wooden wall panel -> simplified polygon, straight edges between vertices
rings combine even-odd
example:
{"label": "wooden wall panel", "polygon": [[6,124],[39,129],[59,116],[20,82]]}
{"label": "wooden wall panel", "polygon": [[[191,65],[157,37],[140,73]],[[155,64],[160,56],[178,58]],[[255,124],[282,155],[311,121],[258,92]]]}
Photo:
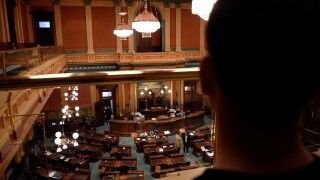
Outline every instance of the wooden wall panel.
{"label": "wooden wall panel", "polygon": [[93,34],[93,45],[94,49],[116,49],[116,37],[113,33],[113,31],[116,27],[115,14],[115,9],[112,7],[92,7],[92,22],[93,30],[92,28]]}
{"label": "wooden wall panel", "polygon": [[61,109],[61,96],[60,89],[56,88],[58,89],[54,89],[47,102],[43,108],[42,111],[58,110]]}
{"label": "wooden wall panel", "polygon": [[192,14],[190,9],[181,9],[181,48],[197,48],[197,50],[200,46],[200,17]]}
{"label": "wooden wall panel", "polygon": [[94,105],[91,105],[91,93],[90,86],[79,86],[79,90],[78,91],[79,95],[79,99],[78,102],[76,102],[80,108],[83,107],[90,107]]}
{"label": "wooden wall panel", "polygon": [[61,6],[61,21],[62,27],[63,45],[64,49],[82,50],[86,50],[87,48],[87,41],[86,26],[86,22],[85,7],[83,6]]}
{"label": "wooden wall panel", "polygon": [[52,6],[40,5],[42,6],[36,5],[38,6],[31,6],[30,9],[31,11],[35,11],[41,9],[43,9],[47,11],[53,12],[54,11],[54,7]]}

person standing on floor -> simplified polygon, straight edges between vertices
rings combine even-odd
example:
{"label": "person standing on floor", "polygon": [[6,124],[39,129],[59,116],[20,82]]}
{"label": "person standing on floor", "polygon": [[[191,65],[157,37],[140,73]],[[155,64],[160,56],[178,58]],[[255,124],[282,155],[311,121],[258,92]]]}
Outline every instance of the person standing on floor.
{"label": "person standing on floor", "polygon": [[105,112],[106,124],[109,124],[109,120],[111,120],[112,111],[109,105],[105,110],[104,114]]}
{"label": "person standing on floor", "polygon": [[184,153],[187,153],[188,156],[188,151],[190,144],[191,137],[190,136],[187,132],[183,133],[182,132],[182,137],[184,145],[184,146],[183,150],[184,148]]}
{"label": "person standing on floor", "polygon": [[176,131],[175,138],[176,145],[177,149],[177,153],[180,153],[181,148],[184,148],[184,144],[182,139],[181,136],[180,136],[178,131]]}

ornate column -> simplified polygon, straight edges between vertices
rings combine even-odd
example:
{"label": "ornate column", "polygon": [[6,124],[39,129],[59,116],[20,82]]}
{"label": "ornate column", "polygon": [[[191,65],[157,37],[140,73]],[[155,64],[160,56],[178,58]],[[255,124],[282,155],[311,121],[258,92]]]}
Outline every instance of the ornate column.
{"label": "ornate column", "polygon": [[91,6],[89,5],[85,5],[86,22],[87,38],[87,45],[88,47],[87,54],[94,54],[93,43],[92,25],[92,19]]}
{"label": "ornate column", "polygon": [[[117,25],[121,23],[121,16],[117,13],[121,11],[121,8],[119,6],[115,6],[115,11],[116,23],[115,27],[117,27]],[[117,46],[116,53],[122,53],[123,51],[122,46],[122,42],[120,38],[118,37],[117,36],[116,41]]]}
{"label": "ornate column", "polygon": [[5,23],[7,20],[7,18],[5,18],[6,13],[6,9],[5,2],[7,1],[0,1],[0,31],[1,33],[0,38],[0,42],[8,42],[6,32],[6,28],[7,28],[9,27],[4,25],[7,23]]}
{"label": "ornate column", "polygon": [[34,33],[33,35],[34,30],[32,22],[32,17],[30,13],[28,13],[32,10],[31,9],[30,5],[26,5],[27,19],[28,28],[28,32],[29,42],[35,42]]}
{"label": "ornate column", "polygon": [[23,43],[24,41],[23,31],[22,29],[21,12],[21,3],[22,2],[18,1],[16,7],[14,9],[14,15],[15,25],[16,31],[17,43]]}
{"label": "ornate column", "polygon": [[[131,4],[129,7],[128,5],[128,24],[131,28],[132,26],[132,22],[134,18],[134,9]],[[129,53],[133,53],[135,52],[134,45],[134,36],[132,35],[128,37],[128,51]]]}
{"label": "ornate column", "polygon": [[206,23],[201,17],[200,20],[200,45],[199,50],[200,52],[204,52],[205,50],[205,27]]}
{"label": "ornate column", "polygon": [[55,4],[54,7],[55,22],[56,38],[57,46],[63,46],[63,39],[62,32],[61,17],[61,13],[60,6],[59,4]]}
{"label": "ornate column", "polygon": [[176,9],[176,51],[178,52],[182,51],[181,48],[181,8],[179,7],[177,8]]}
{"label": "ornate column", "polygon": [[170,44],[170,35],[171,37],[170,32],[170,3],[168,7],[165,7],[165,50],[166,52],[170,52],[171,51]]}
{"label": "ornate column", "polygon": [[10,37],[9,28],[8,19],[7,12],[7,8],[6,1],[0,1],[0,4],[3,3],[2,6],[2,7],[4,11],[3,10],[3,14],[4,22],[3,20],[4,26],[4,30],[3,34],[5,31],[5,36],[3,37],[6,37],[6,42],[10,42],[11,41]]}

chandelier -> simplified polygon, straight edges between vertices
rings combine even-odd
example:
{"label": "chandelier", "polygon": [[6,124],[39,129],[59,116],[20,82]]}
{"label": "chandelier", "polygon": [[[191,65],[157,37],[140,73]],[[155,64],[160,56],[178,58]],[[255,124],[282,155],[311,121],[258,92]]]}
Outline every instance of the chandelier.
{"label": "chandelier", "polygon": [[142,37],[144,38],[151,37],[151,33],[155,32],[156,31],[160,28],[160,23],[158,19],[153,15],[153,13],[148,11],[147,8],[147,1],[145,0],[144,11],[141,13],[133,20],[132,27],[134,29],[138,32],[142,33]]}
{"label": "chandelier", "polygon": [[[66,100],[68,104],[70,102],[69,101],[73,102],[78,100],[78,86],[69,86],[66,93],[64,93],[65,98],[65,102]],[[64,119],[73,117],[72,116],[72,114],[75,114],[75,116],[79,116],[79,106],[75,106],[74,110],[69,107],[69,106],[67,103],[62,109],[62,118]]]}
{"label": "chandelier", "polygon": [[[121,24],[118,25],[114,31],[114,34],[120,38],[120,40],[127,40],[127,36],[128,37],[133,34],[133,30],[126,24],[125,24],[124,20],[124,16],[128,13],[127,12],[120,10],[122,11],[118,14],[121,16]],[[124,2],[122,0],[122,5],[123,7]],[[120,8],[122,9],[122,7]]]}
{"label": "chandelier", "polygon": [[166,85],[162,88],[164,89],[161,89],[160,93],[163,94],[167,93],[170,94],[171,93],[171,89],[168,89],[167,85]]}
{"label": "chandelier", "polygon": [[77,141],[78,137],[79,137],[79,133],[78,132],[74,132],[72,135],[73,139],[71,139],[65,136],[63,132],[58,131],[55,133],[56,139],[54,141],[57,146],[58,146],[57,151],[57,152],[61,152],[63,148],[64,149],[68,149],[68,145],[70,144],[76,147],[76,146],[80,146],[79,145]]}
{"label": "chandelier", "polygon": [[192,14],[196,14],[200,16],[203,19],[207,21],[208,21],[211,11],[216,0],[192,0]]}
{"label": "chandelier", "polygon": [[62,110],[63,115],[62,116],[63,119],[70,118],[72,117],[72,114],[75,114],[75,116],[79,116],[79,108],[80,110],[79,106],[75,106],[75,109],[74,110],[70,109],[71,108],[67,105],[66,104]]}
{"label": "chandelier", "polygon": [[70,98],[71,101],[75,101],[78,100],[78,91],[77,93],[78,89],[78,86],[70,86],[69,85],[68,90],[65,94],[64,92],[65,99],[67,102]]}

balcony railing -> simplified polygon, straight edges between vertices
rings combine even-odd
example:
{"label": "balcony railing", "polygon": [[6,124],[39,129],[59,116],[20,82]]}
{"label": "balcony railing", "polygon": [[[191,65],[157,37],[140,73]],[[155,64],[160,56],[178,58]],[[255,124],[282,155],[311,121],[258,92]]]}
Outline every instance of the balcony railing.
{"label": "balcony railing", "polygon": [[42,63],[59,55],[62,53],[62,48],[57,46],[47,46],[45,47],[39,47],[20,49],[12,50],[0,51],[0,76],[4,77],[11,76],[16,76],[20,74],[21,72],[28,71],[32,68],[42,64]]}

